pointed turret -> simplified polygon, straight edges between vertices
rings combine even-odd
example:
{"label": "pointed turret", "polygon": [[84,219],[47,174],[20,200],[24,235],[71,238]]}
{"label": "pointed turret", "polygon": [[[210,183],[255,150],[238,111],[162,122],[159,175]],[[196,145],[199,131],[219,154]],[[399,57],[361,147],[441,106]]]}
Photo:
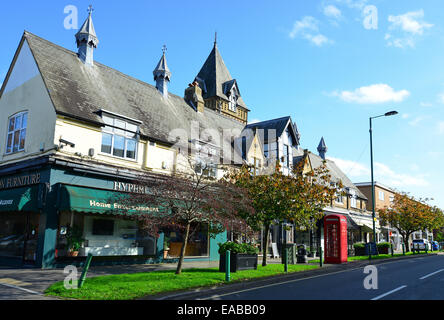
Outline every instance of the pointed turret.
{"label": "pointed turret", "polygon": [[99,41],[96,34],[92,19],[92,12],[93,10],[91,5],[88,10],[89,12],[88,18],[87,18],[78,32],[75,36],[78,49],[78,56],[85,64],[89,65],[93,65],[94,60],[93,57],[93,50],[97,48]]}
{"label": "pointed turret", "polygon": [[161,94],[165,97],[167,98],[168,96],[168,83],[170,82],[171,74],[171,73],[167,65],[166,57],[165,54],[166,50],[166,46],[164,46],[163,49],[163,54],[158,64],[154,70],[153,72],[154,78],[156,82],[156,87]]}
{"label": "pointed turret", "polygon": [[225,64],[223,59],[219,51],[216,37],[215,39],[213,48],[201,69],[195,79],[202,90],[202,94],[205,101],[205,107],[215,110],[244,123],[247,123],[249,110],[246,106],[241,96],[237,81],[233,79]]}
{"label": "pointed turret", "polygon": [[324,161],[326,158],[326,153],[328,149],[326,145],[323,137],[322,137],[318,147],[317,149],[319,153],[319,155]]}

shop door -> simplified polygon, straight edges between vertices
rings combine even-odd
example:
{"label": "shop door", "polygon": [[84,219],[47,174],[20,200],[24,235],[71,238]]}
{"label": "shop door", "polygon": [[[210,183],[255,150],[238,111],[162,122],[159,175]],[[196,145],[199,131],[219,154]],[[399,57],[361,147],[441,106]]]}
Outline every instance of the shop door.
{"label": "shop door", "polygon": [[24,245],[23,263],[27,264],[34,264],[36,260],[37,247],[38,237],[38,229],[39,215],[33,213],[29,213],[31,214],[27,214],[24,239],[25,240]]}

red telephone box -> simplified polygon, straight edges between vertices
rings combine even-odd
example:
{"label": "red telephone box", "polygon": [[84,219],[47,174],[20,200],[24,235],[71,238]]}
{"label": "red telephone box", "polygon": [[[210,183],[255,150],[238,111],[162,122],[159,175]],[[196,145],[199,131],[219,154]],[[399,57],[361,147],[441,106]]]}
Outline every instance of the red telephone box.
{"label": "red telephone box", "polygon": [[342,215],[336,214],[331,215],[324,216],[324,236],[325,258],[325,263],[339,264],[347,261],[347,219]]}

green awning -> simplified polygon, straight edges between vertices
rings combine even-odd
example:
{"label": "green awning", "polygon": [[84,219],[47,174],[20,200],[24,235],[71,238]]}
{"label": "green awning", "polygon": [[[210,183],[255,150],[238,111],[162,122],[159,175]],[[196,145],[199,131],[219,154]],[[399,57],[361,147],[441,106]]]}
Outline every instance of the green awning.
{"label": "green awning", "polygon": [[10,189],[2,190],[0,192],[0,212],[5,212],[22,211],[33,212],[38,211],[38,194],[39,186],[32,186],[30,187],[26,187]]}
{"label": "green awning", "polygon": [[124,193],[84,187],[70,186],[62,185],[60,189],[59,202],[59,211],[69,211],[89,213],[120,215],[128,216],[129,215],[152,214],[160,211],[158,207],[149,204],[133,205],[129,206],[125,198],[130,195]]}

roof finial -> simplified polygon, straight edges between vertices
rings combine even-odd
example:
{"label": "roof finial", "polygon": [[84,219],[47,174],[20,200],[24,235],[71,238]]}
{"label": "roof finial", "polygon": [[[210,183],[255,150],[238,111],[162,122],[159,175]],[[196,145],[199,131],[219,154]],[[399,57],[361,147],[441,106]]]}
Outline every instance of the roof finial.
{"label": "roof finial", "polygon": [[89,5],[87,10],[89,14],[93,14],[92,13],[94,10],[93,6],[91,4]]}
{"label": "roof finial", "polygon": [[165,44],[164,44],[162,48],[163,55],[164,54],[165,54],[167,50],[167,48]]}
{"label": "roof finial", "polygon": [[217,44],[217,30],[215,33],[215,37],[214,46],[218,45]]}

